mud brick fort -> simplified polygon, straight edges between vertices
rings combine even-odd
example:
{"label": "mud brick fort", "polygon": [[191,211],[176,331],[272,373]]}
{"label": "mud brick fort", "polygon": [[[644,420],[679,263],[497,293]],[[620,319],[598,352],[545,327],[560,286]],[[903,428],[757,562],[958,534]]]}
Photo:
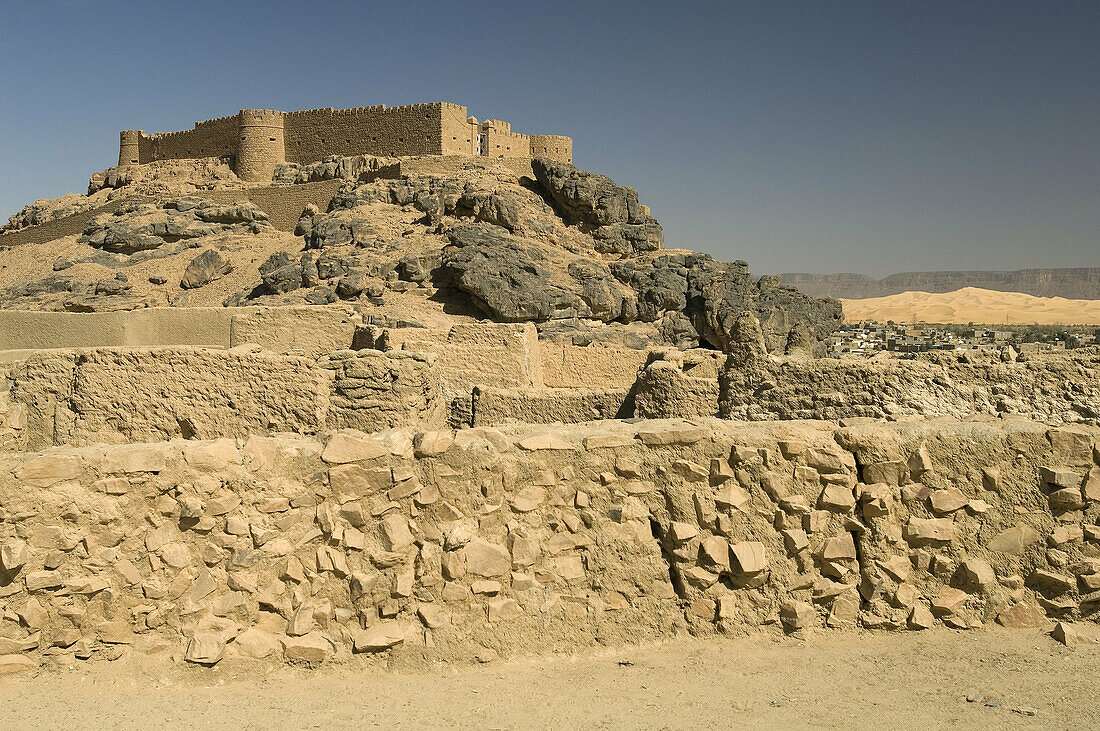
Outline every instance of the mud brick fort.
{"label": "mud brick fort", "polygon": [[276,165],[287,162],[308,163],[333,155],[369,154],[382,156],[461,155],[507,158],[545,157],[563,162],[572,163],[572,138],[556,135],[530,135],[513,132],[510,123],[490,118],[481,122],[467,114],[466,106],[444,102],[391,106],[379,105],[339,110],[327,108],[293,112],[244,108],[238,114],[195,123],[194,130],[147,134],[141,130],[123,130],[120,134],[119,165],[144,164],[161,160],[212,157],[232,157],[232,167],[240,178],[250,181],[270,180]]}

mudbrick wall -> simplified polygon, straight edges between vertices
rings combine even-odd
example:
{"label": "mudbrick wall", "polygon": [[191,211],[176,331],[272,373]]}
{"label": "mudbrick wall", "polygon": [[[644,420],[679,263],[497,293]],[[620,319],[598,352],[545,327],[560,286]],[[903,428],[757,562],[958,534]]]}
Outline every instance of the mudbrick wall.
{"label": "mudbrick wall", "polygon": [[13,365],[2,424],[11,419],[13,427],[0,430],[0,443],[39,448],[56,444],[112,443],[289,432],[313,434],[330,427],[352,426],[373,430],[399,425],[441,425],[447,419],[429,354],[370,351],[339,351],[320,359],[266,352],[251,344],[225,350],[201,348],[113,348],[43,351]]}
{"label": "mudbrick wall", "polygon": [[119,165],[148,163],[154,160],[230,156],[234,158],[234,169],[243,180],[268,181],[279,162],[312,163],[331,155],[369,154],[391,156],[458,154],[477,155],[477,134],[485,136],[486,148],[479,154],[495,158],[530,158],[535,150],[543,156],[567,162],[572,162],[572,139],[555,135],[530,136],[512,132],[508,123],[492,119],[480,124],[468,117],[466,107],[452,103],[440,102],[389,107],[379,105],[347,109],[326,108],[292,112],[272,110],[244,109],[236,115],[196,123],[193,130],[148,134],[138,130],[121,131]]}
{"label": "mudbrick wall", "polygon": [[0,455],[0,650],[8,664],[68,664],[136,651],[205,665],[243,657],[304,663],[351,662],[382,653],[393,666],[613,646],[685,632],[707,635],[763,625],[788,632],[857,625],[878,630],[1041,626],[1055,619],[1095,620],[1100,610],[1100,429],[1053,429],[1031,422],[864,423],[843,428],[824,422],[737,423],[707,420],[604,422],[580,426],[429,431],[338,432],[315,438],[294,435],[74,448]]}

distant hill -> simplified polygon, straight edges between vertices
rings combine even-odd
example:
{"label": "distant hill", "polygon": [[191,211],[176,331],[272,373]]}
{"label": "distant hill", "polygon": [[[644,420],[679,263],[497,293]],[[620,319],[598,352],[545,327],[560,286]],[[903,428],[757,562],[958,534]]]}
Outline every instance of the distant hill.
{"label": "distant hill", "polygon": [[994,291],[975,288],[964,288],[950,293],[933,293],[913,291],[876,298],[850,299],[842,300],[845,320],[851,322],[865,320],[909,322],[1005,324],[1080,325],[1100,324],[1100,300],[1053,298],[1041,298],[1021,293]]}
{"label": "distant hill", "polygon": [[969,287],[1006,292],[1017,292],[1040,297],[1057,297],[1100,300],[1100,267],[1084,268],[1026,269],[1014,271],[943,271],[898,273],[879,279],[863,274],[848,273],[830,274],[785,273],[781,275],[783,284],[795,287],[809,295],[817,297],[835,297],[841,299],[857,299],[888,296],[913,291],[936,293],[950,292]]}

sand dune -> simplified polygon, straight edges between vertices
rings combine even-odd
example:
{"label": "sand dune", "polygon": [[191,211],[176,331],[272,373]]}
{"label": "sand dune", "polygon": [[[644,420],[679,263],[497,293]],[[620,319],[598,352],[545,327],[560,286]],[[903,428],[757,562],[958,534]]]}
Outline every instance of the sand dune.
{"label": "sand dune", "polygon": [[1070,324],[1085,325],[1100,324],[1100,300],[1080,300],[1057,297],[1043,298],[1021,293],[996,291],[970,287],[946,293],[931,293],[920,291],[910,291],[890,296],[862,299],[842,299],[845,320],[850,322],[871,319],[879,321],[954,323],[1009,324]]}

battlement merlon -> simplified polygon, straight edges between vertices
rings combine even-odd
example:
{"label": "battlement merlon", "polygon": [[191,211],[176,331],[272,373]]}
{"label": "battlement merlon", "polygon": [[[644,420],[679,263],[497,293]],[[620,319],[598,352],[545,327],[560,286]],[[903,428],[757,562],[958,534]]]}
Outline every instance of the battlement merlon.
{"label": "battlement merlon", "polygon": [[393,106],[379,105],[345,109],[325,108],[292,112],[261,109],[243,109],[234,115],[196,122],[192,130],[148,134],[140,130],[120,131],[119,165],[142,164],[158,160],[209,157],[228,157],[234,170],[243,180],[258,181],[270,180],[275,166],[283,162],[312,163],[333,155],[371,154],[380,156],[457,155],[515,158],[545,157],[572,163],[572,138],[558,135],[528,135],[512,131],[509,122],[487,118],[483,123],[468,115],[466,107],[448,101]]}

